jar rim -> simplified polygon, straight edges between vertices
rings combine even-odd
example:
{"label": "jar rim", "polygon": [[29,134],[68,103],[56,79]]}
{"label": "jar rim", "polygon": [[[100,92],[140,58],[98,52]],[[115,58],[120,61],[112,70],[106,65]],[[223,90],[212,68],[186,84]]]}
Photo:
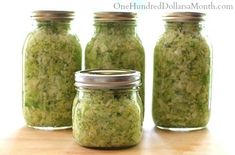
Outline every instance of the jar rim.
{"label": "jar rim", "polygon": [[120,21],[136,21],[137,15],[137,13],[131,12],[95,12],[94,15],[94,20],[97,22],[113,22],[117,21],[115,22]]}
{"label": "jar rim", "polygon": [[205,13],[197,12],[172,12],[170,13],[169,13],[163,16],[163,20],[167,22],[197,22],[204,21],[204,18],[206,14]]}
{"label": "jar rim", "polygon": [[93,70],[87,70],[79,71],[75,72],[75,86],[78,87],[84,88],[101,89],[103,88],[108,89],[119,89],[128,88],[139,87],[141,84],[140,80],[140,76],[141,76],[139,71],[131,70],[122,70],[102,69],[95,69]]}
{"label": "jar rim", "polygon": [[39,21],[43,21],[58,20],[70,20],[74,19],[74,16],[75,12],[73,11],[67,11],[51,10],[35,10],[37,11],[33,11],[31,17],[36,20]]}

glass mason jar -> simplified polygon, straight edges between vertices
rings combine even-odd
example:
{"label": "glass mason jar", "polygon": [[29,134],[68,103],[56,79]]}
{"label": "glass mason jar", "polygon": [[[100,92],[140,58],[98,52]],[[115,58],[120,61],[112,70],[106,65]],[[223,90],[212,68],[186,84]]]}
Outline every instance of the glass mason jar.
{"label": "glass mason jar", "polygon": [[74,16],[74,12],[66,11],[35,11],[31,17],[36,20],[36,26],[33,31],[28,34],[23,50],[23,114],[28,126],[40,129],[64,129],[72,126],[72,105],[74,97],[77,93],[74,89],[74,72],[81,69],[81,47],[77,36],[70,31],[70,23]]}
{"label": "glass mason jar", "polygon": [[95,15],[95,33],[93,37],[86,47],[85,52],[85,68],[88,69],[129,69],[136,70],[141,72],[142,82],[142,86],[140,89],[140,95],[144,103],[144,88],[145,66],[145,58],[144,49],[136,31],[136,18],[137,14],[130,12],[96,12]]}
{"label": "glass mason jar", "polygon": [[73,109],[73,135],[76,142],[82,146],[95,148],[110,149],[130,147],[139,143],[141,139],[142,135],[143,109],[141,99],[139,95],[140,77],[140,72],[131,70],[86,70],[84,71],[76,72],[76,82],[77,94],[74,100]]}
{"label": "glass mason jar", "polygon": [[157,44],[154,51],[154,65],[153,98],[152,116],[156,126],[161,129],[165,129],[177,131],[187,131],[205,128],[209,120],[210,112],[211,73],[211,67],[212,69],[211,60],[212,54],[205,38],[201,32],[202,32],[203,27],[201,22],[203,19],[204,14],[200,13],[186,12],[169,13],[165,18],[166,23],[164,32]]}

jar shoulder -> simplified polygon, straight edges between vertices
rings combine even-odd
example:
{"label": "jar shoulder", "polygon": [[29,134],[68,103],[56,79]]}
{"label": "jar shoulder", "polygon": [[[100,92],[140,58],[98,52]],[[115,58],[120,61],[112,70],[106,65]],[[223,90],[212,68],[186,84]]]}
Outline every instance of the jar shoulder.
{"label": "jar shoulder", "polygon": [[[24,43],[23,51],[34,51],[34,49],[41,49],[39,48],[49,51],[50,49],[50,51],[62,49],[66,50],[70,50],[69,49],[76,52],[81,52],[81,47],[80,42],[77,36],[78,35],[68,33],[56,34],[52,34],[45,32],[47,31],[39,30],[35,30],[31,32],[30,32],[27,36]],[[39,50],[41,51],[43,51],[44,50]]]}
{"label": "jar shoulder", "polygon": [[109,48],[113,48],[118,47],[119,49],[122,48],[124,49],[125,48],[127,49],[137,47],[135,48],[140,48],[138,49],[143,50],[143,46],[141,41],[138,35],[113,35],[97,34],[99,35],[94,35],[90,41],[88,42],[87,47],[87,48],[95,46],[95,47],[104,46],[108,47]]}
{"label": "jar shoulder", "polygon": [[174,31],[168,31],[163,34],[160,37],[155,46],[155,54],[159,52],[174,52],[178,54],[180,54],[180,52],[184,52],[182,54],[195,52],[198,51],[198,52],[194,54],[203,54],[210,55],[211,51],[211,47],[209,46],[207,38],[201,33],[187,33],[185,34],[180,32]]}

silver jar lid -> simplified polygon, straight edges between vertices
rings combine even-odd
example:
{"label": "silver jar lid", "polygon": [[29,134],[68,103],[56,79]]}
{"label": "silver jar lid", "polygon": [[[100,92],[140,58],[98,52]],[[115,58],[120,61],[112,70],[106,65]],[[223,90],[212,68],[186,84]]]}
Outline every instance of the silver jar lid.
{"label": "silver jar lid", "polygon": [[135,21],[137,17],[137,13],[129,12],[96,12],[95,14],[94,12],[94,17],[95,21],[108,22],[123,21]]}
{"label": "silver jar lid", "polygon": [[204,15],[204,13],[194,12],[173,12],[168,14],[164,16],[163,15],[163,20],[167,21],[168,22],[199,22],[204,20],[205,13]]}
{"label": "silver jar lid", "polygon": [[106,89],[122,89],[127,88],[138,87],[141,85],[140,80],[140,76],[141,76],[139,71],[131,70],[111,70],[107,69],[103,70],[104,69],[100,70],[89,70],[79,71],[75,73],[75,86],[79,88],[101,89],[103,88]]}
{"label": "silver jar lid", "polygon": [[42,21],[57,20],[72,20],[74,17],[74,12],[72,11],[64,11],[48,10],[37,10],[32,12],[32,16],[30,16],[38,21]]}

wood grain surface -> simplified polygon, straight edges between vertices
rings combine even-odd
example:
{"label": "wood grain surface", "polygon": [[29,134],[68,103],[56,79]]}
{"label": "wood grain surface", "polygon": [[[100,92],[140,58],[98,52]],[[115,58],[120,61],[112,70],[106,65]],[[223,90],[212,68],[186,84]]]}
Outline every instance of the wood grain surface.
{"label": "wood grain surface", "polygon": [[93,155],[91,154],[99,155],[103,155],[110,154],[114,155],[118,154],[123,155],[179,155],[225,155],[233,153],[233,145],[228,140],[229,136],[229,132],[234,132],[234,130],[228,130],[228,134],[221,134],[219,131],[221,130],[212,130],[207,129],[199,131],[189,132],[172,132],[159,130],[154,128],[144,129],[144,133],[143,138],[140,144],[134,147],[128,149],[118,150],[98,150],[86,148],[80,146],[74,142],[72,135],[71,130],[55,131],[42,131],[29,128],[25,127],[19,127],[19,128],[9,131],[8,130],[8,134],[1,134],[0,139],[0,155]]}

